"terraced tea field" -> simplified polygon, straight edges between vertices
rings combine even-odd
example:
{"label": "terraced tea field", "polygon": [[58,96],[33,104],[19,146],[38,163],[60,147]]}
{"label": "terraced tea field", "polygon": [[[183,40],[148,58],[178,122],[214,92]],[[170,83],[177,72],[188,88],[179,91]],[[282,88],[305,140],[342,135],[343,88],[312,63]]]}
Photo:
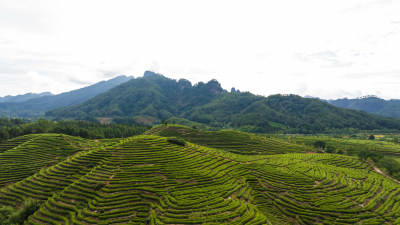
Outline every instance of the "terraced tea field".
{"label": "terraced tea field", "polygon": [[64,160],[68,157],[80,151],[87,149],[91,146],[96,146],[105,144],[111,140],[104,140],[98,143],[93,142],[85,139],[66,135],[54,134],[32,134],[12,139],[1,144],[0,143],[0,148],[4,151],[0,153],[0,188],[8,184],[19,181],[36,173],[42,168],[45,168],[58,163]]}
{"label": "terraced tea field", "polygon": [[328,145],[335,147],[337,149],[341,149],[345,151],[354,151],[367,150],[381,153],[386,154],[400,155],[400,144],[392,142],[387,141],[369,140],[364,140],[345,138],[337,138],[326,136],[304,136],[302,135],[284,136],[281,135],[276,137],[278,137],[282,140],[288,141],[293,144],[297,144],[311,146],[318,140],[323,141]]}
{"label": "terraced tea field", "polygon": [[167,137],[175,136],[176,137],[181,137],[190,142],[209,147],[221,149],[231,152],[241,154],[268,154],[291,153],[302,153],[312,151],[316,151],[312,147],[289,143],[276,138],[266,138],[256,135],[244,132],[231,130],[213,131],[203,131],[178,125],[160,125],[146,132],[146,134],[152,134]]}
{"label": "terraced tea field", "polygon": [[2,143],[0,143],[0,153],[4,152],[26,142],[37,136],[35,135],[24,135],[26,136],[22,136],[8,140]]}
{"label": "terraced tea field", "polygon": [[[0,189],[0,206],[18,207],[25,199],[30,198],[42,201],[40,208],[24,222],[27,224],[270,224],[400,224],[400,184],[374,171],[369,164],[363,162],[354,157],[332,154],[293,153],[281,154],[236,154],[230,151],[207,147],[187,142],[185,146],[168,143],[166,136],[143,135],[112,142],[99,146],[91,146],[55,164],[44,167],[32,176],[20,177],[20,181],[7,185]],[[282,153],[287,145],[283,142],[277,142],[275,146]],[[49,139],[58,135],[48,135]]]}

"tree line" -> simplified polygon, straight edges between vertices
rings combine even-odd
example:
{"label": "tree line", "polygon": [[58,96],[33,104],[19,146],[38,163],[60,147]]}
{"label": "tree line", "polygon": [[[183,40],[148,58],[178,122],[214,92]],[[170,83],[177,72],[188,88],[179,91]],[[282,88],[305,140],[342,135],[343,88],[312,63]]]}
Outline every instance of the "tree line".
{"label": "tree line", "polygon": [[40,119],[35,122],[31,122],[18,118],[12,119],[4,118],[0,118],[0,142],[6,140],[20,136],[29,134],[42,133],[61,133],[74,136],[78,136],[89,139],[118,138],[127,137],[142,134],[151,128],[150,126],[135,124],[136,123],[113,124],[101,124],[93,122],[79,121],[55,121]]}

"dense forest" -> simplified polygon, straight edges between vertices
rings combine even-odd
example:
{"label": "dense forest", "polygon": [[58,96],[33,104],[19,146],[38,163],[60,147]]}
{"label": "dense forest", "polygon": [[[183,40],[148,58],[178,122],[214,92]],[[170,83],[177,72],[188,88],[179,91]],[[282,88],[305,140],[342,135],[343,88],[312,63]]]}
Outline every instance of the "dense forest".
{"label": "dense forest", "polygon": [[48,117],[57,120],[71,118],[85,120],[94,120],[100,117],[109,117],[114,118],[142,116],[149,116],[160,119],[168,119],[172,117],[178,117],[217,128],[231,128],[249,132],[266,133],[319,133],[342,132],[354,132],[362,130],[379,130],[383,132],[400,131],[400,120],[372,115],[361,111],[339,108],[320,100],[304,98],[296,95],[273,95],[268,97],[260,96],[247,92],[238,92],[233,89],[229,92],[223,89],[218,81],[212,80],[206,83],[201,82],[194,85],[184,79],[174,80],[152,72],[146,71],[143,77],[133,79],[78,105],[53,110],[46,113]]}
{"label": "dense forest", "polygon": [[0,118],[0,142],[6,140],[27,134],[50,133],[59,133],[91,139],[114,138],[130,137],[131,136],[141,134],[150,128],[149,126],[139,125],[130,123],[118,124],[102,124],[90,122],[78,121],[53,121],[42,119],[40,119],[36,122],[28,122],[18,118],[12,119],[4,118]]}

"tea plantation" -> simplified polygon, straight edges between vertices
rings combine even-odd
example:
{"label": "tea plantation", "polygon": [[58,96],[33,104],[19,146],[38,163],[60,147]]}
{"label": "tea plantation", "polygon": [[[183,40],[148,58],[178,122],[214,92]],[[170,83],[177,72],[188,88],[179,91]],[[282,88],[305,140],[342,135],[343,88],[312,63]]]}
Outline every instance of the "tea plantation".
{"label": "tea plantation", "polygon": [[347,138],[341,138],[326,136],[312,136],[295,135],[291,136],[277,136],[277,138],[283,141],[287,141],[294,144],[299,144],[309,146],[313,145],[317,140],[325,142],[327,146],[331,146],[335,149],[340,149],[346,152],[356,152],[364,150],[390,155],[400,155],[400,144],[392,141],[370,140],[366,140]]}
{"label": "tea plantation", "polygon": [[210,131],[204,131],[183,126],[177,125],[160,125],[146,132],[146,134],[152,134],[167,137],[175,136],[176,137],[181,137],[190,142],[209,147],[221,149],[231,152],[241,154],[268,154],[291,153],[297,153],[310,151],[314,151],[316,150],[306,146],[296,144],[288,143],[288,141],[275,138],[269,138],[267,139],[263,137],[249,133],[232,130]]}
{"label": "tea plantation", "polygon": [[[0,154],[0,188],[10,183],[19,181],[36,173],[42,168],[56,164],[64,160],[69,156],[74,154],[84,148],[83,146],[78,146],[81,138],[78,138],[66,135],[52,134],[32,134],[13,139],[1,144],[0,148],[2,151]],[[82,139],[82,141],[87,141]]]}
{"label": "tea plantation", "polygon": [[[0,155],[0,207],[13,207],[19,209],[26,199],[39,200],[40,206],[23,224],[227,224],[400,224],[400,183],[374,171],[370,164],[353,157],[335,154],[317,154],[309,147],[240,132],[223,131],[208,132],[176,126],[158,126],[144,135],[119,140],[93,141],[57,134],[48,134],[24,136],[1,145],[1,149],[5,149]],[[156,135],[185,137],[186,142],[182,145],[169,142],[168,138]]]}

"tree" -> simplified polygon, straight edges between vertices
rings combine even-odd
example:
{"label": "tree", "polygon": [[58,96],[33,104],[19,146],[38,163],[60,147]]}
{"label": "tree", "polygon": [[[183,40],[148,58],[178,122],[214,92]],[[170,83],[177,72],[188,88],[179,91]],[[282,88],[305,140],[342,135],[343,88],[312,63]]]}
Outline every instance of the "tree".
{"label": "tree", "polygon": [[336,149],[334,149],[336,148],[330,145],[328,145],[326,149],[326,153],[334,153]]}
{"label": "tree", "polygon": [[8,225],[23,224],[26,219],[40,208],[40,202],[36,200],[28,199],[26,199],[23,205],[19,210],[15,208],[9,207],[0,207],[0,224],[4,225]]}
{"label": "tree", "polygon": [[321,140],[317,140],[317,141],[313,143],[314,147],[324,149],[326,145],[326,143],[325,142]]}
{"label": "tree", "polygon": [[87,129],[83,128],[79,130],[79,136],[85,138],[89,138],[90,137],[89,132]]}
{"label": "tree", "polygon": [[22,131],[20,127],[12,127],[9,131],[10,138],[12,138],[17,137],[22,135]]}
{"label": "tree", "polygon": [[167,141],[170,143],[182,146],[185,146],[186,145],[186,141],[183,139],[179,137],[171,137],[167,138]]}
{"label": "tree", "polygon": [[385,157],[378,161],[378,166],[384,168],[388,171],[390,175],[400,172],[400,165],[395,159],[387,157]]}
{"label": "tree", "polygon": [[369,158],[370,159],[376,163],[378,163],[383,157],[383,155],[381,153],[373,152],[365,150],[361,150],[358,154],[358,157],[361,159],[365,160]]}
{"label": "tree", "polygon": [[3,130],[0,130],[0,141],[7,140],[9,139],[9,134],[5,129],[1,129]]}
{"label": "tree", "polygon": [[374,140],[375,138],[375,136],[373,135],[371,135],[367,138],[370,140]]}
{"label": "tree", "polygon": [[367,159],[369,154],[368,155],[368,151],[364,150],[362,150],[358,153],[358,157],[361,159],[366,160]]}
{"label": "tree", "polygon": [[400,172],[398,172],[393,174],[392,173],[392,177],[393,177],[398,180],[400,180]]}

